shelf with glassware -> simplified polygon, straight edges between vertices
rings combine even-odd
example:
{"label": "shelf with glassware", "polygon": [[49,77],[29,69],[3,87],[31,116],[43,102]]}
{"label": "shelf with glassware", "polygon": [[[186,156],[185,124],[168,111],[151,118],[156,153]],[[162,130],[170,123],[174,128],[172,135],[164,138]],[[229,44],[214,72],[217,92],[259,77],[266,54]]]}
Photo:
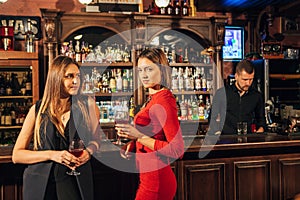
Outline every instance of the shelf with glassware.
{"label": "shelf with glassware", "polygon": [[38,53],[29,53],[21,51],[5,51],[0,53],[0,146],[6,146],[14,144],[16,138],[22,126],[27,113],[32,104],[38,99]]}

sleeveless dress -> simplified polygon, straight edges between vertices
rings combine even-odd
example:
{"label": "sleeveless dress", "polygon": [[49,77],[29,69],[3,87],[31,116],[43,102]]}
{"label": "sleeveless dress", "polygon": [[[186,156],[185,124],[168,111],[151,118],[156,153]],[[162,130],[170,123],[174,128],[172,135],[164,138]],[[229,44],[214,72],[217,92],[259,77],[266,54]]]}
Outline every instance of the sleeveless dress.
{"label": "sleeveless dress", "polygon": [[170,166],[170,162],[174,161],[182,156],[184,151],[184,147],[181,130],[178,122],[177,113],[176,101],[172,93],[168,90],[163,90],[161,91],[149,96],[150,99],[145,107],[136,115],[134,120],[136,128],[146,135],[156,139],[154,150],[150,149],[138,142],[136,142],[136,159],[137,167],[140,173],[139,177],[140,181],[136,196],[136,200],[172,200],[176,194],[177,184],[176,178]]}
{"label": "sleeveless dress", "polygon": [[[23,196],[24,200],[70,200],[68,199],[77,200],[85,199],[88,200],[93,200],[93,183],[91,166],[90,161],[76,169],[82,173],[78,176],[70,176],[65,173],[71,169],[63,165],[52,161],[46,161],[41,163],[31,164],[25,169],[23,176]],[[44,131],[45,124],[42,122],[40,131],[42,147],[38,150],[68,150],[69,142],[73,137],[79,137],[77,130],[78,131],[82,132],[82,128],[88,136],[89,133],[83,123],[79,123],[83,121],[82,117],[75,106],[72,110],[75,109],[74,112],[71,111],[69,120],[64,131],[65,131],[65,138],[60,134],[54,125],[50,120],[46,127],[46,134]],[[41,101],[36,102],[36,114],[40,106]],[[49,118],[45,113],[42,118]],[[83,139],[89,138],[87,137]]]}

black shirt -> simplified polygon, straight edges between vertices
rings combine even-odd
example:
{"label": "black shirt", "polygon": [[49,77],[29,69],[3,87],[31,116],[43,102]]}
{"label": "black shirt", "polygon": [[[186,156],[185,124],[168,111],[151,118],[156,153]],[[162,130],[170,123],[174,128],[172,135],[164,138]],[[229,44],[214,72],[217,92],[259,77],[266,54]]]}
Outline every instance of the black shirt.
{"label": "black shirt", "polygon": [[216,131],[220,131],[224,134],[234,134],[238,132],[236,130],[237,126],[237,122],[247,122],[248,126],[248,133],[252,132],[251,131],[251,124],[255,122],[257,129],[262,126],[265,130],[266,123],[265,119],[264,104],[263,97],[261,93],[257,91],[254,87],[250,87],[248,91],[241,96],[234,82],[234,84],[226,86],[217,90],[213,100],[211,117],[210,126],[210,133],[215,133]]}

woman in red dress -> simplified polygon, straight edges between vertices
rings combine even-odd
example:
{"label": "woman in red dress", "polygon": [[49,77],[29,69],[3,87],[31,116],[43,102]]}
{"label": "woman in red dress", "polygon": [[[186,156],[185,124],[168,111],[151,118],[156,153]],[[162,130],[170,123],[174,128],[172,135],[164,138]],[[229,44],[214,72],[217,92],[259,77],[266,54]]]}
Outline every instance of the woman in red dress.
{"label": "woman in red dress", "polygon": [[171,86],[171,79],[170,68],[164,52],[160,49],[153,48],[144,50],[139,56],[138,61],[138,71],[139,77],[143,85],[149,92],[148,98],[144,105],[134,118],[134,126],[127,124],[116,124],[116,129],[119,136],[131,139],[133,140],[125,146],[122,156],[126,158],[130,158],[130,152],[135,150],[137,167],[139,171],[140,181],[135,200],[172,200],[176,194],[177,184],[176,178],[170,166],[170,163],[181,157],[184,152],[184,145],[181,131],[177,115],[176,99],[168,88]]}

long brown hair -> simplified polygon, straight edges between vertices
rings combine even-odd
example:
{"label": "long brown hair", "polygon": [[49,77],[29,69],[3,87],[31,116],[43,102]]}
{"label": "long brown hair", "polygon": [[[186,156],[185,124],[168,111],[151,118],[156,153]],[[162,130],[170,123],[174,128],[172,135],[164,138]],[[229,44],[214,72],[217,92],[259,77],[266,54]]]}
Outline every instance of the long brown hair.
{"label": "long brown hair", "polygon": [[138,58],[146,58],[153,62],[154,63],[160,68],[161,74],[161,84],[160,82],[161,87],[171,88],[171,71],[167,58],[165,54],[161,49],[157,48],[148,48],[141,52]]}
{"label": "long brown hair", "polygon": [[[45,130],[48,122],[49,124],[48,118],[44,118],[40,117],[45,113],[49,118],[49,119],[55,126],[61,135],[64,136],[64,126],[61,120],[61,117],[64,111],[61,109],[62,107],[60,99],[62,93],[63,87],[62,88],[64,74],[65,76],[66,68],[71,64],[75,64],[80,70],[80,67],[77,62],[70,58],[66,56],[57,56],[53,61],[49,69],[45,86],[44,93],[41,103],[40,107],[36,116],[36,119],[34,133],[34,149],[37,150],[39,145],[41,147],[40,129],[42,122],[46,122],[44,128]],[[77,104],[83,114],[85,121],[89,122],[88,112],[86,108],[79,98],[74,98],[77,102],[71,102]],[[81,94],[81,87],[82,81],[81,79],[79,87],[80,88],[78,94]],[[45,134],[47,132],[44,130]],[[67,106],[70,108],[70,105]]]}

